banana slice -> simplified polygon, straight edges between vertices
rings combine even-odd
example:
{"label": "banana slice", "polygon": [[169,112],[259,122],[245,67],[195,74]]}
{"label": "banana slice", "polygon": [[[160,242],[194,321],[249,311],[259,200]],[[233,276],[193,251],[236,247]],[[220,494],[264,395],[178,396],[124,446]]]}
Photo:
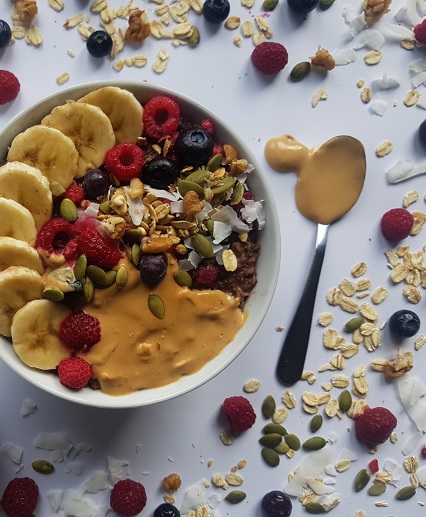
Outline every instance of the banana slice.
{"label": "banana slice", "polygon": [[12,142],[7,155],[7,161],[19,161],[40,169],[50,182],[55,181],[62,185],[65,189],[70,185],[74,177],[77,173],[79,154],[72,140],[57,129],[39,124],[29,128],[15,137]]}
{"label": "banana slice", "polygon": [[12,320],[16,312],[28,302],[37,299],[41,298],[44,285],[43,277],[35,271],[23,266],[11,266],[0,273],[0,334],[4,336],[10,337]]}
{"label": "banana slice", "polygon": [[109,118],[113,128],[117,144],[123,142],[131,142],[135,143],[142,133],[143,129],[142,117],[143,111],[143,107],[132,93],[119,87],[107,86],[93,91],[79,99],[77,102],[82,102],[99,107]]}
{"label": "banana slice", "polygon": [[0,197],[12,199],[24,206],[31,212],[35,222],[36,229],[39,230],[44,223],[51,218],[52,210],[52,195],[49,186],[49,182],[39,169],[33,167],[21,162],[10,162],[0,167]]}
{"label": "banana slice", "polygon": [[36,250],[26,242],[21,240],[6,236],[0,236],[0,272],[11,266],[24,266],[30,269],[34,270],[40,274],[43,274],[44,270],[43,264]]}
{"label": "banana slice", "polygon": [[59,338],[59,331],[61,323],[66,316],[72,311],[64,305],[46,300],[35,300],[29,302],[16,312],[12,322],[11,334],[14,350],[23,362],[28,366],[44,370],[50,370],[56,368],[62,358],[69,356],[70,352],[62,343]]}
{"label": "banana slice", "polygon": [[37,232],[33,216],[29,210],[19,203],[11,199],[3,198],[0,197],[0,236],[6,236],[32,244],[35,242]]}
{"label": "banana slice", "polygon": [[101,109],[96,106],[85,103],[73,101],[67,101],[65,104],[58,106],[49,114],[42,119],[42,125],[53,127],[59,130],[71,139],[75,145],[79,153],[79,159],[76,176],[81,177],[90,169],[99,167],[103,162],[106,151],[114,146],[115,142],[115,135],[110,120]]}

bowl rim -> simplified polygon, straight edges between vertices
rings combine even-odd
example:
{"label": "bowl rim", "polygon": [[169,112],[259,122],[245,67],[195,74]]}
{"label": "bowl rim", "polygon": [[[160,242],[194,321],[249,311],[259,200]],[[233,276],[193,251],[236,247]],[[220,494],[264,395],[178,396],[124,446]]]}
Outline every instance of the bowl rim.
{"label": "bowl rim", "polygon": [[[273,195],[265,174],[248,145],[240,139],[226,122],[205,106],[181,93],[171,89],[144,81],[114,80],[103,80],[83,83],[68,87],[58,92],[45,96],[13,117],[0,132],[0,140],[5,143],[5,150],[17,134],[37,123],[54,107],[62,104],[67,100],[76,100],[89,92],[105,86],[115,86],[132,92],[142,102],[154,95],[162,94],[174,97],[180,105],[182,112],[194,112],[205,117],[211,117],[216,123],[218,134],[226,135],[227,141],[236,145],[240,152],[254,167],[256,174],[247,181],[258,186],[252,190],[260,190],[263,198],[269,201],[265,204],[267,233],[260,232],[261,247],[268,250],[268,257],[261,253],[258,264],[265,262],[264,275],[268,283],[268,288],[256,288],[247,301],[245,309],[250,315],[250,306],[258,300],[255,313],[246,321],[233,340],[213,359],[197,371],[163,387],[143,389],[126,395],[112,396],[97,390],[86,389],[78,391],[72,391],[62,386],[54,375],[28,367],[18,358],[11,345],[8,349],[0,344],[0,359],[8,365],[12,370],[35,386],[62,399],[91,407],[120,409],[139,407],[153,404],[176,398],[193,390],[207,383],[230,365],[247,346],[259,329],[272,302],[278,280],[281,255],[281,239],[278,214]],[[10,340],[0,335],[0,340],[10,345]],[[234,345],[237,341],[242,341],[238,346]],[[49,382],[53,379],[55,383]]]}

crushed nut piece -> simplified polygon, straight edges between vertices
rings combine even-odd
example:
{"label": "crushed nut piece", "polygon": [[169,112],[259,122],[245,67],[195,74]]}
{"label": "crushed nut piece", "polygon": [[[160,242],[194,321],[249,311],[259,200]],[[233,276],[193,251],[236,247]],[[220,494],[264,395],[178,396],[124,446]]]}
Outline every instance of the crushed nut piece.
{"label": "crushed nut piece", "polygon": [[311,104],[313,108],[315,108],[321,100],[326,100],[328,97],[328,95],[326,91],[322,89],[320,89],[316,91],[312,99]]}

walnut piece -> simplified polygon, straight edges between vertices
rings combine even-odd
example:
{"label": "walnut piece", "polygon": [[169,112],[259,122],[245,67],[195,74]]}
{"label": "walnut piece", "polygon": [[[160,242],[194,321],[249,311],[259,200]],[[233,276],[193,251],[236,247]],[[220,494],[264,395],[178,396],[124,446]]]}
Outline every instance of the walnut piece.
{"label": "walnut piece", "polygon": [[311,65],[321,67],[328,71],[334,69],[336,65],[335,61],[331,54],[325,49],[319,48],[314,56],[310,58],[311,60]]}
{"label": "walnut piece", "polygon": [[171,492],[175,492],[180,488],[181,484],[181,479],[178,473],[173,473],[166,476],[163,480],[163,484],[162,482],[163,489]]}
{"label": "walnut piece", "polygon": [[36,0],[19,0],[14,2],[12,14],[12,19],[15,25],[21,26],[30,26],[38,12],[38,8]]}
{"label": "walnut piece", "polygon": [[403,351],[398,348],[397,357],[388,361],[384,367],[383,371],[385,378],[389,380],[401,377],[402,376],[413,368],[413,355],[411,351]]}
{"label": "walnut piece", "polygon": [[387,13],[392,0],[363,0],[363,7],[366,23],[370,25],[377,23],[383,15]]}
{"label": "walnut piece", "polygon": [[128,22],[128,27],[125,32],[125,41],[131,41],[137,43],[141,43],[149,36],[151,31],[150,26],[147,15],[144,11],[137,9],[130,16]]}

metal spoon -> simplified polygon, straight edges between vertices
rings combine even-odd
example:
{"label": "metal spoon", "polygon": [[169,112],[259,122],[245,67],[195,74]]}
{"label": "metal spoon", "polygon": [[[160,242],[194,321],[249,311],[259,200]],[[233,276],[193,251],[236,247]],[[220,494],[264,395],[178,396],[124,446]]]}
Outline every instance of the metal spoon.
{"label": "metal spoon", "polygon": [[283,344],[276,371],[279,379],[284,385],[292,385],[300,379],[303,371],[309,340],[313,313],[317,290],[325,252],[329,225],[327,224],[318,224],[317,231],[315,252],[308,277],[299,303]]}

